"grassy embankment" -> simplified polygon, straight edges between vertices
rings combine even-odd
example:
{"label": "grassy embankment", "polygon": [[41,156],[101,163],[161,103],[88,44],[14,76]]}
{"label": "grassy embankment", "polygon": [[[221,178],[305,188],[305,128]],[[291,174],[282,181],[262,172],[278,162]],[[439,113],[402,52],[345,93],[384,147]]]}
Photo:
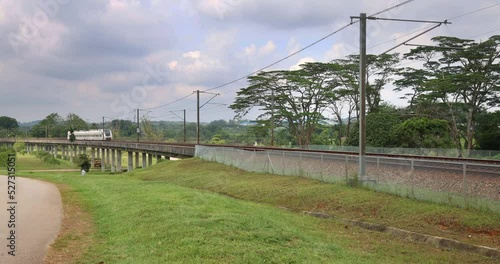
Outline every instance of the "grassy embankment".
{"label": "grassy embankment", "polygon": [[[297,178],[248,173],[222,165],[192,159],[176,162],[163,162],[148,170],[137,170],[130,174],[112,175],[93,172],[83,178],[76,173],[46,173],[34,172],[29,176],[54,182],[60,187],[65,205],[71,204],[74,212],[68,212],[87,220],[69,224],[54,245],[49,258],[68,260],[69,254],[76,250],[80,253],[73,261],[81,263],[150,263],[179,262],[244,262],[379,263],[444,263],[469,262],[494,263],[493,259],[463,252],[442,251],[426,245],[417,244],[393,238],[388,235],[345,226],[332,220],[322,220],[277,208],[284,207],[296,212],[306,211],[322,211],[338,216],[388,224],[425,233],[451,234],[459,239],[498,247],[498,235],[475,234],[469,239],[467,231],[489,231],[499,230],[500,216],[478,212],[418,202],[375,192]],[[234,199],[219,195],[214,192],[240,198]],[[93,223],[82,230],[80,226],[85,223]]]}
{"label": "grassy embankment", "polygon": [[49,170],[72,169],[79,169],[73,165],[75,164],[70,163],[68,160],[63,160],[59,159],[57,160],[61,163],[58,165],[51,165],[44,163],[38,158],[33,155],[28,154],[22,155],[18,154],[17,157],[18,160],[16,168],[19,171],[42,170]]}

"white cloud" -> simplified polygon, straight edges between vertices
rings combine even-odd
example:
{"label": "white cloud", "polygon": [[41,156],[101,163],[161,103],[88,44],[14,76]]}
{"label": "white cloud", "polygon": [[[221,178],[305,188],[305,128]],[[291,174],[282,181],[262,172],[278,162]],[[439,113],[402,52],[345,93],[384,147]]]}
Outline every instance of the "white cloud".
{"label": "white cloud", "polygon": [[169,62],[168,66],[170,70],[172,70],[176,69],[177,65],[178,65],[178,61],[174,61],[176,60]]}
{"label": "white cloud", "polygon": [[305,57],[303,58],[302,58],[294,65],[289,68],[289,70],[300,70],[302,67],[300,65],[310,62],[316,62],[316,60],[314,58],[310,57]]}
{"label": "white cloud", "polygon": [[324,56],[326,61],[330,61],[335,59],[339,59],[345,56],[352,54],[356,54],[356,50],[352,48],[347,46],[343,43],[335,43],[325,54]]}
{"label": "white cloud", "polygon": [[244,52],[246,56],[253,56],[257,51],[256,45],[254,44],[253,44],[249,46],[244,49]]}
{"label": "white cloud", "polygon": [[300,50],[301,46],[300,44],[295,37],[291,37],[293,38],[290,38],[287,44],[287,48],[288,54],[292,54]]}
{"label": "white cloud", "polygon": [[140,7],[141,4],[140,1],[132,0],[109,0],[108,4],[107,6],[109,10],[114,11],[122,11],[128,9]]}
{"label": "white cloud", "polygon": [[[89,1],[67,1],[40,31],[40,37],[30,39],[22,48],[21,55],[15,53],[7,40],[0,43],[0,102],[6,114],[27,122],[38,112],[42,118],[53,112],[73,112],[92,119],[110,111],[109,98],[120,97],[122,93],[130,93],[134,87],[142,87],[143,80],[152,70],[161,74],[160,78],[149,78],[148,95],[140,104],[155,106],[180,98],[197,89],[208,89],[244,76],[296,51],[348,22],[349,16],[365,12],[370,14],[393,5],[395,1],[380,3],[375,1],[355,0],[345,3],[321,0],[301,1],[277,0],[267,1],[219,0],[93,0]],[[275,65],[269,70],[298,69],[301,63],[316,61],[323,62],[358,53],[359,27],[352,26],[292,58]],[[420,0],[385,13],[385,17],[434,20],[445,19],[492,4],[493,0],[468,1],[458,0],[451,5],[449,1]],[[452,35],[463,38],[493,30],[499,22],[500,6],[452,20],[453,24],[438,28],[413,42],[428,45],[432,37],[440,35]],[[30,19],[39,8],[37,0],[0,0],[0,35],[5,36],[12,32],[18,32],[23,19]],[[369,21],[368,47],[390,41],[367,52],[379,53],[406,39],[390,40],[427,26],[413,23],[380,23]],[[94,94],[86,106],[71,105],[75,93],[80,91]],[[246,85],[244,80],[223,88],[216,92],[233,92]],[[397,100],[388,90],[382,93],[383,101]],[[231,96],[216,98],[230,104],[235,97]],[[410,47],[401,47],[398,51],[407,52]],[[4,98],[15,98],[16,102]]]}
{"label": "white cloud", "polygon": [[244,48],[244,55],[247,56],[256,56],[260,57],[267,56],[274,52],[276,50],[276,46],[274,42],[270,40],[263,45],[258,48],[255,44],[251,44],[251,45]]}
{"label": "white cloud", "polygon": [[273,41],[268,41],[266,44],[259,48],[259,55],[262,56],[266,56],[274,52],[276,48],[276,46]]}
{"label": "white cloud", "polygon": [[193,51],[189,52],[185,53],[184,52],[183,57],[187,58],[196,59],[200,59],[201,55],[201,52],[199,51]]}

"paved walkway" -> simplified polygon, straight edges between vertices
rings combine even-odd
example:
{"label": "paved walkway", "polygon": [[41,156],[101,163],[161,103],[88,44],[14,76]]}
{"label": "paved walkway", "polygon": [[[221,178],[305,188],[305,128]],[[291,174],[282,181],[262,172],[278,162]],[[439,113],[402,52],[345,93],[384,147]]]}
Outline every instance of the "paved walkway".
{"label": "paved walkway", "polygon": [[59,191],[55,185],[46,182],[18,177],[16,177],[15,186],[17,204],[15,204],[15,257],[8,254],[10,250],[7,246],[10,242],[9,238],[11,230],[8,226],[11,216],[8,210],[13,204],[7,204],[8,200],[7,188],[8,184],[8,179],[4,176],[0,176],[0,264],[15,263],[32,264],[43,263],[48,247],[54,240],[57,236],[61,222],[62,216],[62,204]]}

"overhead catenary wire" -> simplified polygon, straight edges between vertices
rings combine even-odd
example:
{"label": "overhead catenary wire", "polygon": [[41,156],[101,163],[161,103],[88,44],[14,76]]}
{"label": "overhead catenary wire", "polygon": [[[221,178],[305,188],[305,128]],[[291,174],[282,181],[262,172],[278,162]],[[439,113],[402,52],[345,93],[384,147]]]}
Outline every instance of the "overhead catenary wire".
{"label": "overhead catenary wire", "polygon": [[294,52],[279,60],[272,63],[253,72],[244,76],[218,86],[205,90],[205,92],[210,91],[224,87],[240,81],[245,79],[253,75],[265,70],[282,62],[286,60],[319,43],[325,40],[339,32],[345,29],[354,24],[354,22],[351,22],[347,24],[338,29],[331,33],[299,50]]}
{"label": "overhead catenary wire", "polygon": [[176,103],[188,98],[189,97],[193,95],[191,92],[190,94],[189,94],[185,96],[168,103],[155,107],[149,108],[139,109],[142,110],[154,110],[168,106]]}
{"label": "overhead catenary wire", "polygon": [[127,113],[112,117],[105,117],[111,120],[114,120],[126,115],[133,113],[135,113],[135,109]]}
{"label": "overhead catenary wire", "polygon": [[410,38],[395,46],[389,49],[382,53],[380,54],[386,54],[391,51],[407,43],[408,42],[421,36],[428,32],[429,32],[442,25],[441,24],[441,23],[438,24],[418,34],[417,35]]}
{"label": "overhead catenary wire", "polygon": [[500,2],[497,3],[483,8],[482,8],[469,12],[456,16],[447,19],[450,20],[457,19],[466,16],[477,13],[481,11],[482,11],[498,6],[500,6]]}
{"label": "overhead catenary wire", "polygon": [[[449,22],[447,21],[452,20],[460,18],[480,12],[497,6],[500,6],[500,2],[486,7],[481,8],[459,15],[448,18],[443,21],[445,22]],[[424,32],[412,38],[401,43],[387,51],[381,54],[384,54],[402,45],[404,45],[411,40],[435,28],[437,26],[432,26],[424,31]],[[446,25],[448,23],[444,23],[443,22],[452,36],[451,31]],[[421,30],[416,30],[418,31],[415,31],[405,35],[409,35],[419,31]],[[379,46],[387,43],[390,41],[383,43],[382,43],[375,46]],[[499,29],[488,32],[489,33],[494,32],[500,29]],[[480,36],[488,33],[485,33],[484,33],[476,36]],[[369,47],[372,48],[374,47]]]}
{"label": "overhead catenary wire", "polygon": [[414,1],[415,0],[408,0],[406,1],[401,3],[388,8],[380,11],[376,13],[369,15],[370,16],[375,16],[389,11],[400,7],[403,5],[407,4]]}
{"label": "overhead catenary wire", "polygon": [[467,37],[472,39],[480,36],[481,36],[491,33],[498,31],[500,31],[500,28],[499,28],[486,32],[476,35],[469,37]]}
{"label": "overhead catenary wire", "polygon": [[[278,64],[304,51],[327,39],[341,31],[358,22],[359,21],[352,21],[329,34],[310,44],[290,54],[279,60],[272,63],[253,72],[229,82],[223,84],[209,89],[205,90],[205,92],[225,87],[232,84],[236,83],[247,78]],[[411,2],[415,0],[408,0],[398,4],[375,13],[369,16],[378,15],[389,11]]]}
{"label": "overhead catenary wire", "polygon": [[[299,50],[283,58],[260,69],[253,72],[242,77],[204,91],[206,92],[213,90],[224,87],[242,80],[247,78],[257,73],[267,69],[288,59],[328,38],[350,26],[359,21],[355,21],[344,26],[322,38]],[[456,16],[447,19],[449,20],[460,18],[469,15],[500,5],[500,3],[492,5],[469,12]],[[373,14],[369,16],[379,15],[384,12],[386,12],[403,5],[415,1],[413,0],[409,0],[394,6]],[[144,110],[152,110],[168,106],[187,98],[193,94],[189,94],[189,95],[169,103],[159,106],[151,108],[143,109]],[[391,41],[404,37],[422,30],[426,31],[429,29],[420,29],[415,31],[393,39]],[[370,47],[370,49],[391,42],[389,41]],[[500,29],[495,30],[491,31],[481,34],[481,35],[496,31]],[[480,36],[479,34],[475,36]],[[403,44],[407,42],[406,40]],[[431,28],[436,27],[432,26]]]}

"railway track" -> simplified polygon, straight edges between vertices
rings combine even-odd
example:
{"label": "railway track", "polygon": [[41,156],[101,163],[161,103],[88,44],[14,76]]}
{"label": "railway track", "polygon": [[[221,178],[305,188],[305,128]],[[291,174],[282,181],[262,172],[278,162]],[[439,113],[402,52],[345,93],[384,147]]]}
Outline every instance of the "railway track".
{"label": "railway track", "polygon": [[[395,154],[365,153],[367,157],[382,157],[399,159],[436,161],[461,164],[466,163],[471,165],[476,164],[496,165],[500,166],[500,160],[466,158],[458,158],[438,156],[423,156],[417,155]],[[209,146],[235,148],[250,151],[286,151],[291,152],[314,153],[335,154],[339,155],[358,156],[358,152],[346,151],[311,150],[305,149],[291,148],[269,147],[242,145],[219,145],[199,144],[203,146]],[[136,143],[147,144],[167,145],[174,146],[195,147],[197,144],[189,143],[170,143],[154,141],[140,141]],[[135,143],[137,141],[113,140],[114,143]],[[67,142],[67,139],[63,138],[54,138],[50,141],[56,141]],[[435,166],[436,169],[444,169],[440,166]],[[418,167],[425,167],[423,166],[417,166]]]}

